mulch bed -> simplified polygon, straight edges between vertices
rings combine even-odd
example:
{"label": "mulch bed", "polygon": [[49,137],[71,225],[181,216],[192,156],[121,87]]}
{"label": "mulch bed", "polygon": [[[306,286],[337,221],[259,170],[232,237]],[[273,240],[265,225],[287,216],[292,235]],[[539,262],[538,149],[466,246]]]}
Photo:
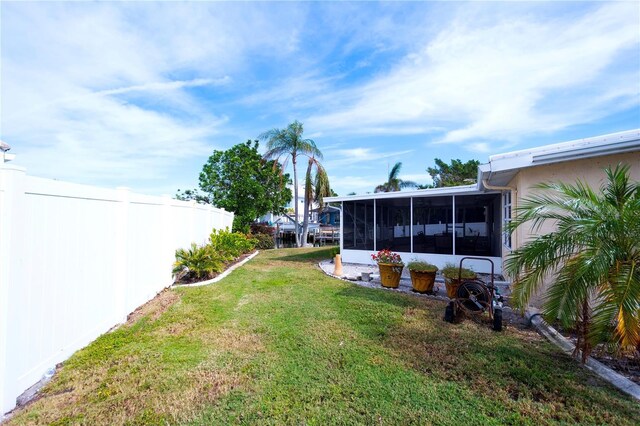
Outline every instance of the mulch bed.
{"label": "mulch bed", "polygon": [[[594,348],[590,356],[596,360],[637,384],[640,385],[640,352],[636,350],[634,354],[624,354],[619,357],[616,357],[607,351],[603,344]],[[561,334],[575,345],[577,340],[576,334],[570,330],[565,330],[558,326],[556,328]]]}

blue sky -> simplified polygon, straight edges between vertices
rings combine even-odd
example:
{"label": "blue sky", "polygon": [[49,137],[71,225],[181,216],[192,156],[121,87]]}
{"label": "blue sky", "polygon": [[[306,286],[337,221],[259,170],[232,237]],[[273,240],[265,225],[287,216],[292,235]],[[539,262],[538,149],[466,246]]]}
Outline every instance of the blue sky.
{"label": "blue sky", "polygon": [[124,186],[149,194],[175,194],[176,190],[196,187],[199,172],[213,150],[227,148],[298,119],[323,152],[333,187],[341,195],[367,192],[386,180],[388,167],[403,161],[402,177],[426,184],[434,158],[486,161],[493,154],[640,127],[640,2],[466,3],[456,2],[356,3],[204,3],[13,3],[1,2],[1,85],[0,138],[11,145],[18,165],[25,166],[31,175],[109,187]]}

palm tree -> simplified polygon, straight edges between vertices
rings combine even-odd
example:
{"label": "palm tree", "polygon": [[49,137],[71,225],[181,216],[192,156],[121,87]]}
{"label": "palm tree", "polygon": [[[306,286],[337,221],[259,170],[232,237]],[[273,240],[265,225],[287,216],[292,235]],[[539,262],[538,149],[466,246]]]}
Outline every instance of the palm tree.
{"label": "palm tree", "polygon": [[573,185],[561,183],[539,184],[537,188],[544,191],[523,201],[509,229],[510,233],[527,222],[533,232],[537,232],[543,224],[549,221],[555,224],[555,231],[527,242],[509,256],[505,263],[505,270],[516,279],[513,296],[517,305],[523,308],[540,288],[545,278],[552,277],[552,283],[545,295],[543,315],[551,321],[559,320],[564,327],[575,327],[579,335],[575,356],[582,354],[582,362],[586,362],[587,356],[595,344],[607,343],[622,351],[640,349],[640,182],[630,182],[628,166],[619,165],[613,170],[605,169],[607,180],[598,193],[580,181]]}
{"label": "palm tree", "polygon": [[[304,216],[302,238],[302,244],[306,245],[308,233],[309,216],[311,204],[315,201],[321,210],[324,205],[324,198],[332,195],[328,176],[325,169],[315,156],[309,156],[309,158],[305,181],[304,208],[303,207]],[[315,177],[312,177],[313,168],[316,169]]]}
{"label": "palm tree", "polygon": [[402,162],[397,162],[390,171],[387,182],[383,184],[379,185],[375,188],[374,192],[388,192],[399,191],[402,189],[409,187],[414,187],[418,186],[415,182],[402,180],[398,176],[402,166]]}
{"label": "palm tree", "polygon": [[314,141],[310,139],[305,139],[302,137],[303,131],[303,124],[296,120],[292,123],[288,125],[286,129],[277,129],[275,128],[261,134],[258,139],[267,140],[267,151],[264,155],[264,159],[273,159],[280,161],[281,157],[285,157],[283,162],[282,169],[286,168],[287,163],[290,157],[293,166],[294,182],[294,222],[297,248],[301,246],[298,219],[298,190],[297,167],[297,160],[299,155],[307,155],[316,157],[322,159],[322,154],[316,146]]}

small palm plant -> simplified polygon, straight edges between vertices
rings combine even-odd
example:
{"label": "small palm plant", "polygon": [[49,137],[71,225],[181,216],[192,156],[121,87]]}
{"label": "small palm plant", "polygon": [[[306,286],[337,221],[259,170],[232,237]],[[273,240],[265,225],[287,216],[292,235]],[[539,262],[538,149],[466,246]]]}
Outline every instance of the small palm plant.
{"label": "small palm plant", "polygon": [[640,349],[640,183],[630,181],[628,166],[619,165],[613,170],[605,169],[607,180],[598,193],[580,181],[573,185],[561,183],[547,183],[536,186],[541,192],[524,200],[509,228],[510,232],[526,224],[536,233],[544,223],[553,222],[556,230],[525,243],[508,257],[505,263],[506,271],[516,278],[513,295],[518,307],[525,307],[547,278],[552,277],[552,283],[544,296],[543,315],[551,321],[559,320],[564,327],[574,327],[578,334],[575,356],[581,354],[583,363],[595,344],[610,343],[619,351]]}
{"label": "small palm plant", "polygon": [[220,256],[208,245],[202,246],[192,243],[190,249],[178,249],[175,254],[176,260],[173,266],[173,275],[180,279],[203,279],[212,277],[214,273],[222,271],[224,264]]}

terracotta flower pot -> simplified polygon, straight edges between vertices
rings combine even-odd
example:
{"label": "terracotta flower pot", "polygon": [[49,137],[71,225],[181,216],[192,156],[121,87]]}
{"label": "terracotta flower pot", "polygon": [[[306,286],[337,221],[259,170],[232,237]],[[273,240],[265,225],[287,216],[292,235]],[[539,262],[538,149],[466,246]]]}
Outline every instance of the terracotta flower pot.
{"label": "terracotta flower pot", "polygon": [[450,278],[445,275],[445,285],[448,297],[452,299],[457,298],[457,291],[460,286],[462,282],[472,279],[476,279],[476,275],[468,278],[462,278],[462,281],[459,280],[457,275],[455,278]]}
{"label": "terracotta flower pot", "polygon": [[447,295],[449,298],[453,299],[457,297],[457,291],[461,283],[459,279],[457,278],[449,278],[445,277],[445,284]]}
{"label": "terracotta flower pot", "polygon": [[382,286],[390,288],[395,288],[399,287],[400,280],[402,272],[403,266],[402,264],[392,264],[378,263],[379,268],[380,276]]}
{"label": "terracotta flower pot", "polygon": [[431,293],[433,290],[436,275],[436,271],[432,272],[422,271],[416,271],[410,270],[410,273],[412,282],[413,290],[419,293]]}

